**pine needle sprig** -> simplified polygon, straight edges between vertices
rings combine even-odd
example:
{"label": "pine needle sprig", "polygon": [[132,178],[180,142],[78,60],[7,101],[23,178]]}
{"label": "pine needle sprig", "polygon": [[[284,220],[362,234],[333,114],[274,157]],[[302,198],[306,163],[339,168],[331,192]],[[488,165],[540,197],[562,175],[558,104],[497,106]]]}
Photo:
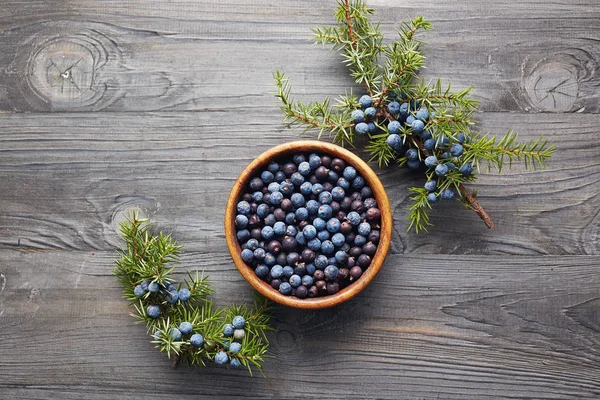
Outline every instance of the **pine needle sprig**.
{"label": "pine needle sprig", "polygon": [[[222,308],[215,308],[209,297],[214,291],[206,275],[197,271],[188,273],[183,283],[176,284],[171,275],[174,269],[171,265],[179,260],[181,246],[169,235],[154,234],[149,231],[149,223],[135,213],[120,225],[121,234],[125,242],[125,248],[120,251],[120,257],[115,263],[114,274],[123,286],[124,298],[131,302],[135,311],[132,315],[141,323],[146,324],[147,332],[158,349],[172,359],[175,367],[180,361],[193,365],[207,366],[207,361],[214,360],[218,352],[225,352],[230,360],[236,360],[252,374],[252,368],[258,369],[261,373],[269,343],[266,334],[270,329],[270,302],[256,294],[252,307],[244,305],[233,305]],[[223,332],[226,323],[230,323],[237,314],[243,316],[246,320],[241,353],[232,354],[228,346],[233,338],[225,337]],[[189,322],[194,329],[188,334],[175,334],[184,322]],[[201,345],[192,345],[192,334],[200,334],[204,340]],[[149,314],[152,307],[160,309],[159,316]],[[180,298],[183,289],[189,291],[186,298]],[[155,291],[149,290],[152,284],[157,285]]]}
{"label": "pine needle sprig", "polygon": [[[420,170],[426,157],[434,156],[449,169],[432,174],[437,162],[426,169],[425,176],[427,181],[436,180],[437,187],[433,192],[420,187],[411,188],[408,222],[408,230],[425,233],[431,224],[429,214],[432,204],[441,199],[455,198],[479,215],[489,228],[493,227],[493,221],[478,200],[475,192],[468,189],[467,184],[475,181],[481,166],[494,167],[500,172],[507,164],[510,168],[515,161],[523,162],[526,168],[544,168],[546,161],[555,152],[555,146],[549,144],[542,138],[523,143],[517,141],[518,135],[511,130],[499,140],[488,134],[475,134],[470,131],[475,122],[473,117],[479,102],[471,97],[472,86],[457,90],[437,79],[427,82],[418,78],[420,70],[425,66],[425,55],[417,32],[432,29],[431,23],[421,16],[401,24],[397,31],[398,39],[386,44],[379,25],[369,21],[375,11],[362,0],[338,0],[335,15],[337,25],[313,29],[315,44],[327,46],[340,53],[343,62],[356,82],[364,86],[368,100],[365,106],[351,93],[340,97],[334,107],[327,98],[321,102],[306,103],[296,102],[291,98],[288,77],[278,70],[274,75],[278,91],[276,95],[283,104],[284,121],[291,127],[303,128],[303,133],[317,129],[319,139],[327,131],[335,144],[352,146],[358,134],[368,137],[367,150],[370,162],[375,162],[380,168],[394,164]],[[356,117],[356,110],[366,111],[366,107],[375,107],[374,117]],[[418,149],[418,160],[407,158],[406,154],[409,149]],[[451,146],[461,145],[456,158],[450,154]],[[424,125],[419,129],[411,124],[420,119]],[[393,134],[389,127],[396,122]]]}

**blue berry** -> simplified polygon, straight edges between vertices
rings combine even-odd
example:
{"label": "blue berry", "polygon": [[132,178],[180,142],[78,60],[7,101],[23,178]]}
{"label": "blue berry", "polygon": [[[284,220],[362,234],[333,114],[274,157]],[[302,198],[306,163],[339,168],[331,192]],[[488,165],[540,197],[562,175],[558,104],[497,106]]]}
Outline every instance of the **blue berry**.
{"label": "blue berry", "polygon": [[469,162],[467,162],[460,167],[459,172],[464,176],[469,176],[472,174],[473,170],[472,164]]}
{"label": "blue berry", "polygon": [[201,334],[195,333],[197,334],[193,334],[190,338],[190,344],[195,347],[200,347],[203,345],[204,341],[203,337]]}
{"label": "blue berry", "polygon": [[176,304],[179,299],[179,294],[177,290],[172,290],[174,291],[170,291],[167,297],[167,301],[172,304]]}
{"label": "blue berry", "polygon": [[[350,181],[343,177],[340,177],[336,183],[338,188],[339,187],[341,188],[345,191],[350,189],[351,185]],[[332,194],[333,196],[333,192],[332,190]]]}
{"label": "blue berry", "polygon": [[361,218],[359,213],[355,211],[351,211],[351,212],[347,214],[346,218],[350,223],[351,224],[355,226],[359,225],[361,221]]}
{"label": "blue berry", "polygon": [[365,188],[366,183],[363,177],[359,176],[357,176],[352,182],[352,187],[356,189],[362,189],[364,186]]}
{"label": "blue berry", "polygon": [[295,213],[295,218],[299,221],[304,221],[308,219],[309,215],[307,208],[303,207],[301,207],[297,209]]}
{"label": "blue berry", "polygon": [[351,166],[347,166],[344,170],[343,173],[343,177],[349,181],[353,180],[357,175],[357,172],[355,168]]}
{"label": "blue berry", "polygon": [[[304,183],[305,179],[303,175],[299,172],[296,172],[292,174],[290,180],[292,184],[296,186],[300,186]],[[293,192],[293,188],[292,191],[288,193],[284,193],[286,194],[290,194]]]}
{"label": "blue berry", "polygon": [[295,288],[301,285],[302,281],[302,278],[298,275],[294,274],[289,278],[289,282],[291,286]]}
{"label": "blue berry", "polygon": [[267,166],[268,171],[274,174],[279,171],[279,164],[276,162],[271,162],[270,164],[269,162],[268,168]]}
{"label": "blue berry", "polygon": [[411,123],[411,127],[414,133],[419,134],[423,132],[424,128],[425,125],[424,125],[423,121],[419,120],[415,120]]}
{"label": "blue berry", "polygon": [[335,252],[335,258],[337,262],[341,265],[345,265],[347,263],[349,256],[347,252],[342,250]]}
{"label": "blue berry", "polygon": [[387,127],[390,134],[399,134],[401,129],[401,123],[395,120],[389,123]]}
{"label": "blue berry", "polygon": [[312,194],[316,195],[318,196],[323,190],[323,186],[319,183],[315,183],[317,184],[313,184],[312,189]]}
{"label": "blue berry", "polygon": [[367,222],[362,222],[358,227],[358,233],[361,235],[366,236],[370,233],[371,229],[371,227],[369,223]]}
{"label": "blue berry", "polygon": [[392,102],[390,102],[387,107],[389,112],[394,115],[397,115],[400,111],[400,105],[398,102],[394,101]]}
{"label": "blue berry", "polygon": [[[285,195],[289,195],[293,193],[294,191],[294,183],[293,183],[285,181],[280,184],[280,192],[284,194]],[[295,176],[298,178],[299,176],[302,180],[302,181],[299,185],[304,182],[304,178],[297,172],[293,174],[292,175],[293,178],[294,174],[299,174]]]}
{"label": "blue berry", "polygon": [[[293,224],[297,221],[295,212],[290,212],[288,213],[287,213],[284,220],[286,224]],[[308,215],[308,212],[307,213]]]}
{"label": "blue berry", "polygon": [[292,276],[294,272],[294,268],[288,265],[283,267],[283,278],[288,279]]}
{"label": "blue berry", "polygon": [[394,150],[399,151],[401,150],[402,146],[402,138],[397,134],[392,134],[387,137],[386,142],[388,146]]}
{"label": "blue berry", "polygon": [[447,175],[448,173],[448,167],[444,164],[440,164],[436,166],[435,171],[436,175],[442,177]]}
{"label": "blue berry", "polygon": [[332,217],[333,211],[331,206],[327,204],[324,204],[319,207],[317,215],[324,220],[326,220]]}
{"label": "blue berry", "polygon": [[274,230],[272,227],[268,226],[264,226],[261,231],[261,235],[265,240],[269,240],[273,238],[275,234]]}
{"label": "blue berry", "polygon": [[418,150],[414,148],[410,148],[406,151],[406,155],[407,160],[418,160],[419,156]]}
{"label": "blue berry", "polygon": [[134,289],[134,295],[138,297],[142,297],[145,293],[145,292],[141,285],[136,285]]}
{"label": "blue berry", "polygon": [[271,268],[270,272],[270,276],[274,279],[278,279],[282,277],[283,275],[283,267],[280,265],[275,265]]}
{"label": "blue berry", "polygon": [[400,105],[400,114],[405,117],[408,116],[409,110],[409,103],[405,102]]}
{"label": "blue berry", "polygon": [[154,319],[159,317],[161,313],[160,307],[156,305],[149,305],[147,308],[147,314],[149,317]]}
{"label": "blue berry", "polygon": [[230,367],[235,368],[233,369],[238,369],[242,366],[240,362],[237,358],[232,358],[230,361]]}
{"label": "blue berry", "polygon": [[279,171],[275,173],[275,182],[280,184],[286,180],[286,176],[284,172],[283,171]]}
{"label": "blue berry", "polygon": [[332,218],[328,220],[327,225],[327,231],[332,232],[330,233],[335,233],[339,232],[341,225],[340,221],[336,218]]}
{"label": "blue berry", "polygon": [[366,135],[368,132],[369,134],[369,126],[368,124],[364,122],[360,122],[355,125],[355,132],[359,135]]}
{"label": "blue berry", "polygon": [[178,329],[176,328],[172,328],[169,333],[169,335],[174,341],[178,341],[181,340],[182,336],[182,332]]}
{"label": "blue berry", "polygon": [[335,248],[332,242],[328,240],[324,241],[323,241],[321,245],[321,252],[324,254],[332,254],[335,250]]}
{"label": "blue berry", "polygon": [[240,329],[244,328],[246,322],[244,317],[240,315],[236,316],[235,316],[232,321],[232,324],[235,329]]}
{"label": "blue berry", "polygon": [[455,195],[454,191],[451,189],[445,189],[441,192],[440,197],[444,200],[451,200]]}
{"label": "blue berry", "polygon": [[240,343],[236,342],[232,342],[229,347],[229,352],[233,354],[234,354],[240,351],[242,347]]}
{"label": "blue berry", "polygon": [[317,234],[317,229],[312,225],[306,225],[303,229],[303,233],[305,238],[308,240],[315,238]]}
{"label": "blue berry", "polygon": [[178,296],[179,296],[179,300],[184,301],[186,301],[190,299],[191,295],[191,293],[189,289],[185,288],[181,288],[179,291]]}
{"label": "blue berry", "polygon": [[374,107],[367,107],[364,111],[365,118],[369,120],[371,120],[375,118],[377,113],[377,109]]}
{"label": "blue berry", "polygon": [[150,282],[148,286],[148,291],[152,293],[157,293],[159,290],[159,286],[157,282]]}
{"label": "blue berry", "polygon": [[370,122],[366,125],[368,125],[369,131],[371,133],[376,133],[377,131],[377,127],[374,122]]}
{"label": "blue berry", "polygon": [[361,110],[354,110],[353,112],[352,110],[351,116],[352,120],[357,124],[363,122],[364,118],[364,112]]}
{"label": "blue berry", "polygon": [[333,198],[331,193],[327,191],[324,191],[320,193],[318,198],[320,203],[323,204],[330,204]]}
{"label": "blue berry", "polygon": [[277,221],[273,226],[273,230],[275,235],[284,235],[286,231],[286,224],[282,221]]}
{"label": "blue berry", "polygon": [[244,249],[243,251],[242,249],[241,256],[242,260],[247,263],[251,263],[253,261],[254,255],[253,251],[249,249]]}
{"label": "blue berry", "polygon": [[339,269],[334,265],[328,265],[324,270],[325,277],[328,279],[333,281],[333,280],[337,279],[337,278],[339,274]]}
{"label": "blue berry", "polygon": [[450,154],[454,157],[460,157],[463,153],[464,149],[462,145],[457,143],[454,143],[450,148]]}
{"label": "blue berry", "polygon": [[279,290],[281,294],[286,295],[290,295],[292,291],[292,286],[287,282],[282,282],[279,287]]}
{"label": "blue berry", "polygon": [[272,172],[268,171],[263,171],[261,174],[261,179],[264,183],[269,184],[274,181],[274,176]]}
{"label": "blue berry", "polygon": [[240,214],[236,216],[235,220],[235,224],[238,229],[243,229],[247,227],[248,223],[248,217],[244,215]]}
{"label": "blue berry", "polygon": [[425,121],[429,119],[429,113],[427,109],[426,108],[422,108],[418,110],[416,114],[416,118],[420,120]]}
{"label": "blue berry", "polygon": [[425,167],[431,168],[435,167],[438,163],[437,157],[432,155],[433,156],[429,156],[424,160],[424,164],[427,166]]}
{"label": "blue berry", "polygon": [[357,246],[362,246],[367,243],[367,238],[364,236],[359,234],[355,236],[354,244]]}
{"label": "blue berry", "polygon": [[312,276],[316,270],[316,266],[313,264],[307,264],[305,268],[306,268],[306,275],[304,276]]}
{"label": "blue berry", "polygon": [[252,194],[252,200],[257,203],[262,201],[264,196],[262,192],[258,191]]}
{"label": "blue berry", "polygon": [[437,146],[440,147],[444,147],[448,145],[449,143],[449,138],[444,135],[440,137],[439,137],[437,141]]}
{"label": "blue berry", "polygon": [[427,130],[423,130],[423,131],[420,135],[420,137],[424,140],[426,140],[432,138],[432,134]]}
{"label": "blue berry", "polygon": [[248,215],[251,213],[251,208],[250,204],[246,201],[240,201],[237,205],[237,211],[239,214]]}
{"label": "blue berry", "polygon": [[[276,264],[276,257],[270,253],[267,253],[265,257],[264,261],[267,266],[272,266]],[[298,243],[300,243],[298,240],[297,238]]]}
{"label": "blue berry", "polygon": [[317,238],[313,238],[307,242],[307,247],[312,250],[316,252],[317,251],[321,248],[322,244],[321,240]]}
{"label": "blue berry", "polygon": [[342,246],[345,242],[345,236],[341,233],[335,233],[331,239],[332,244],[337,247],[338,247]]}
{"label": "blue berry", "polygon": [[321,159],[318,155],[314,154],[309,157],[309,164],[310,166],[313,170],[318,168],[321,164]]}
{"label": "blue berry", "polygon": [[280,183],[276,182],[272,182],[268,185],[267,190],[271,193],[272,193],[280,191]]}
{"label": "blue berry", "polygon": [[462,132],[460,133],[458,133],[457,138],[458,143],[462,144],[469,140],[467,138],[467,137],[464,132],[463,134]]}
{"label": "blue berry", "polygon": [[264,248],[256,248],[258,249],[254,250],[254,261],[263,261],[266,255],[266,250],[265,252]]}
{"label": "blue berry", "polygon": [[322,241],[330,239],[330,233],[326,230],[321,230],[323,231],[318,231],[317,237],[322,243]]}
{"label": "blue berry", "polygon": [[371,106],[373,102],[370,96],[365,94],[366,95],[361,96],[359,100],[359,102],[362,108],[367,108]]}
{"label": "blue berry", "polygon": [[308,162],[304,161],[305,162],[300,163],[298,167],[298,171],[301,175],[306,176],[310,174],[311,170],[310,164]]}
{"label": "blue berry", "polygon": [[304,196],[300,193],[293,193],[290,199],[291,199],[292,204],[296,209],[304,206],[305,204],[305,200]]}
{"label": "blue berry", "polygon": [[317,231],[321,231],[326,229],[326,221],[321,218],[317,217],[312,222],[313,225]]}
{"label": "blue berry", "polygon": [[449,170],[451,171],[455,171],[456,170],[456,166],[453,162],[449,162],[445,165],[447,165]]}
{"label": "blue berry", "polygon": [[406,124],[408,125],[412,125],[412,124],[416,119],[413,115],[409,115],[406,120]]}
{"label": "blue berry", "polygon": [[424,141],[423,145],[426,150],[433,150],[435,147],[436,143],[435,139],[431,138]]}
{"label": "blue berry", "polygon": [[295,154],[293,157],[293,159],[294,163],[298,165],[303,162],[306,161],[306,157],[302,154]]}
{"label": "blue berry", "polygon": [[434,193],[432,192],[427,195],[427,199],[429,203],[434,204],[438,202],[438,196]]}
{"label": "blue berry", "polygon": [[144,291],[147,291],[148,290],[149,282],[146,280],[144,280],[140,285]]}
{"label": "blue berry", "polygon": [[325,255],[321,254],[315,258],[314,264],[316,268],[321,269],[325,268],[328,264],[328,259]]}
{"label": "blue berry", "polygon": [[300,187],[300,193],[302,193],[304,195],[310,195],[312,192],[312,184],[309,182],[304,182]]}
{"label": "blue berry", "polygon": [[284,195],[280,192],[273,192],[270,197],[270,203],[274,205],[279,205],[283,199]]}
{"label": "blue berry", "polygon": [[215,355],[215,356],[214,360],[217,365],[224,365],[229,361],[229,357],[228,356],[225,352],[221,351]]}
{"label": "blue berry", "polygon": [[[313,285],[313,280],[312,276],[308,275],[304,275],[301,280],[302,285],[309,287]],[[315,272],[313,271],[312,271],[313,273]]]}
{"label": "blue berry", "polygon": [[421,164],[420,160],[408,160],[407,163],[407,167],[410,169],[417,169],[419,168]]}
{"label": "blue berry", "polygon": [[262,279],[266,278],[269,273],[269,269],[268,266],[261,264],[262,265],[258,265],[255,270],[256,275]]}
{"label": "blue berry", "polygon": [[264,218],[268,215],[270,210],[268,205],[263,203],[264,204],[260,204],[257,208],[257,214],[260,218]]}
{"label": "blue berry", "polygon": [[187,322],[182,322],[179,327],[179,331],[183,334],[185,335],[190,334],[193,330],[193,325],[189,322],[185,321]]}
{"label": "blue berry", "polygon": [[437,186],[437,181],[433,180],[429,180],[424,184],[424,188],[429,192],[432,192],[436,190]]}

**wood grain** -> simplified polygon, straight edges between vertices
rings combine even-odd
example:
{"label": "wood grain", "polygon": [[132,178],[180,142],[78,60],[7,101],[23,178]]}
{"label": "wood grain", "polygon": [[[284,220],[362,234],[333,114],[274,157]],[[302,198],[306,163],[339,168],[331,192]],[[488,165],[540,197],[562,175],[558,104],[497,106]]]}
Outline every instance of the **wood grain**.
{"label": "wood grain", "polygon": [[[140,0],[68,1],[6,0],[0,11],[0,399],[162,399],[166,398],[331,399],[600,399],[600,239],[600,88],[598,55],[600,3],[588,0],[458,1],[369,1],[389,38],[401,20],[423,14],[431,20],[435,29],[420,35],[427,42],[425,78],[443,77],[459,88],[473,84],[481,107],[478,129],[500,135],[513,128],[527,141],[544,134],[559,149],[544,172],[532,172],[518,166],[502,175],[483,170],[473,188],[496,224],[490,232],[474,214],[453,203],[439,204],[431,217],[435,226],[429,235],[406,233],[407,188],[424,183],[422,177],[394,168],[376,169],[391,202],[394,229],[389,255],[376,278],[357,298],[321,312],[275,308],[270,360],[265,365],[266,378],[218,369],[171,368],[171,363],[150,344],[142,326],[135,325],[111,271],[118,245],[117,225],[131,209],[140,209],[159,230],[170,232],[185,246],[178,278],[186,268],[207,270],[216,286],[216,304],[250,301],[252,290],[231,262],[222,227],[228,193],[245,165],[268,148],[297,139],[297,133],[284,129],[273,92],[272,70],[286,69],[298,99],[315,99],[340,94],[353,85],[337,55],[310,44],[310,27],[333,22],[334,1]],[[366,158],[359,145],[355,152]]]}

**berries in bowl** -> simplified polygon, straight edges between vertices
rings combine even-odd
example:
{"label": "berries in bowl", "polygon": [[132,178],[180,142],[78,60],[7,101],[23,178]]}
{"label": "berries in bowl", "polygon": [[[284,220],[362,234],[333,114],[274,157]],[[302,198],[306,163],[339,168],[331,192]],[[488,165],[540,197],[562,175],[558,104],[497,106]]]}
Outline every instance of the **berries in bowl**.
{"label": "berries in bowl", "polygon": [[296,308],[315,309],[333,306],[351,298],[362,290],[377,275],[389,248],[392,229],[392,219],[389,202],[383,186],[371,168],[356,155],[338,146],[318,141],[298,141],[274,147],[262,154],[249,164],[236,181],[230,195],[225,216],[225,227],[228,246],[235,264],[244,277],[259,293],[276,302]]}

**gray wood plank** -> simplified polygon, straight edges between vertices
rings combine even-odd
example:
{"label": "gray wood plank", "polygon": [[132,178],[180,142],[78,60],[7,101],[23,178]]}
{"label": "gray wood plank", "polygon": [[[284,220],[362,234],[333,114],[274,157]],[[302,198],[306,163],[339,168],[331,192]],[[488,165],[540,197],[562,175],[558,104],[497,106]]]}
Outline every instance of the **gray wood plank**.
{"label": "gray wood plank", "polygon": [[[276,1],[250,2],[183,1],[173,2],[128,1],[126,7],[119,1],[79,1],[76,8],[69,1],[12,1],[0,23],[0,111],[118,111],[195,110],[261,106],[268,103],[272,84],[271,72],[276,69],[287,70],[300,97],[319,99],[325,95],[342,94],[351,83],[339,58],[325,50],[310,46],[310,28],[316,25],[333,23],[332,2],[309,1],[292,3]],[[432,20],[436,30],[423,34],[423,39],[428,42],[426,79],[441,77],[453,81],[456,87],[476,85],[476,95],[485,111],[578,112],[598,113],[600,90],[596,75],[599,66],[595,50],[600,39],[596,23],[600,17],[600,5],[595,2],[530,1],[518,8],[510,1],[482,1],[475,5],[465,0],[448,3],[431,1],[397,3],[381,1],[373,2],[385,33],[393,37],[398,24],[410,16],[424,15]]]}
{"label": "gray wood plank", "polygon": [[[83,398],[142,397],[169,393],[186,399],[201,394],[206,397],[293,398],[300,394],[307,398],[558,398],[592,398],[600,395],[599,350],[600,322],[596,308],[600,305],[600,279],[597,273],[598,256],[523,257],[446,255],[391,255],[373,284],[352,301],[340,307],[320,312],[302,312],[278,307],[274,313],[277,332],[272,335],[271,359],[266,365],[266,379],[210,368],[203,370],[183,368],[173,371],[165,357],[152,348],[141,326],[133,324],[115,279],[109,275],[114,252],[5,252],[0,253],[6,281],[3,293],[4,322],[0,327],[0,390],[13,398],[69,398],[77,393]],[[184,252],[182,267],[205,268],[215,280],[218,300],[247,300],[251,292],[232,268],[227,254]],[[21,344],[26,336],[31,357],[23,357]]]}
{"label": "gray wood plank", "polygon": [[[110,249],[115,245],[118,222],[134,207],[142,208],[165,230],[171,231],[198,251],[225,251],[222,229],[225,203],[234,180],[248,162],[269,147],[297,138],[296,133],[283,128],[275,106],[256,113],[231,111],[198,113],[105,114],[0,115],[3,145],[1,149],[0,184],[4,189],[4,208],[0,212],[0,247],[21,249]],[[530,140],[543,134],[560,149],[543,172],[530,172],[521,166],[501,175],[483,171],[476,185],[481,202],[496,221],[496,227],[489,231],[476,215],[454,202],[439,205],[433,212],[434,235],[406,233],[405,211],[409,200],[408,187],[423,184],[421,175],[391,167],[379,171],[394,209],[395,233],[392,251],[398,253],[442,253],[567,254],[598,254],[599,167],[600,117],[594,114],[518,114],[484,113],[480,129],[502,134],[508,125],[524,133],[521,140]],[[221,119],[233,122],[225,126],[218,125]]]}

